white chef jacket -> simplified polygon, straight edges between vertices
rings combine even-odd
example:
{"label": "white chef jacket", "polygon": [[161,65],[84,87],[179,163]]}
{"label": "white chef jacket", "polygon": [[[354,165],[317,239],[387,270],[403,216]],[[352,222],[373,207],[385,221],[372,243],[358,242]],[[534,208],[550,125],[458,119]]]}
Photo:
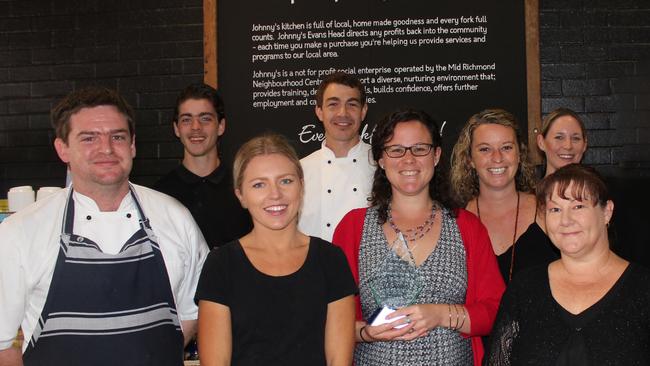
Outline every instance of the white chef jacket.
{"label": "white chef jacket", "polygon": [[328,241],[332,240],[334,230],[345,214],[354,208],[367,207],[369,203],[368,198],[371,192],[374,172],[376,167],[370,151],[371,146],[361,141],[351,149],[346,157],[337,158],[332,150],[327,147],[325,139],[320,149],[300,160],[304,173],[305,189],[302,208],[299,220],[299,229],[305,234],[318,237]]}
{"label": "white chef jacket", "polygon": [[[20,325],[25,337],[23,352],[26,347],[45,304],[60,247],[59,243],[66,200],[69,194],[69,187],[37,202],[4,220],[0,225],[0,350],[10,347]],[[169,196],[142,186],[132,185],[145,214],[149,218],[153,231],[157,238],[168,274],[180,321],[197,319],[198,309],[193,299],[202,266],[208,251],[206,242],[188,210],[181,204]],[[129,237],[139,229],[139,214],[131,195],[127,193],[116,212],[100,212],[95,202],[90,198],[75,191],[73,195],[75,206],[74,233],[94,240],[105,253],[117,253]]]}

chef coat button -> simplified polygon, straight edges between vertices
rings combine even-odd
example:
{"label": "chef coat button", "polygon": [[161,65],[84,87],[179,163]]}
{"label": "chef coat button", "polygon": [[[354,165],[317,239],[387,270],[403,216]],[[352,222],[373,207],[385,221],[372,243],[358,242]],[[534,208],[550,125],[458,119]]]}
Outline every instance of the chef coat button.
{"label": "chef coat button", "polygon": [[331,164],[331,160],[328,160],[327,163],[330,164]]}
{"label": "chef coat button", "polygon": [[356,163],[357,161],[357,159],[353,159],[353,163]]}
{"label": "chef coat button", "polygon": [[127,218],[131,218],[131,214],[129,213],[127,213],[126,216]]}
{"label": "chef coat button", "polygon": [[332,225],[329,223],[327,223],[326,226],[329,227]]}
{"label": "chef coat button", "polygon": [[354,189],[353,187],[353,191],[356,192],[357,190],[356,186]]}
{"label": "chef coat button", "polygon": [[329,189],[328,188],[327,193],[331,193],[331,189]]}
{"label": "chef coat button", "polygon": [[91,220],[92,217],[89,215],[87,215],[86,218],[87,220]]}

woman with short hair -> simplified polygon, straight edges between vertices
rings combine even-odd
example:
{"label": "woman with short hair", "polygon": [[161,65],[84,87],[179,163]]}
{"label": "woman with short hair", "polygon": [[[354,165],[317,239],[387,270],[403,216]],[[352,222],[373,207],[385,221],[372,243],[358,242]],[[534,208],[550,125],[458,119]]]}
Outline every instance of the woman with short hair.
{"label": "woman with short hair", "polygon": [[513,279],[504,296],[491,338],[486,365],[646,365],[650,364],[650,271],[623,259],[610,250],[608,235],[608,225],[613,215],[614,205],[609,197],[606,185],[595,169],[577,164],[570,164],[559,169],[538,184],[537,197],[540,212],[545,217],[548,235],[561,253],[561,258],[549,264],[528,269]]}

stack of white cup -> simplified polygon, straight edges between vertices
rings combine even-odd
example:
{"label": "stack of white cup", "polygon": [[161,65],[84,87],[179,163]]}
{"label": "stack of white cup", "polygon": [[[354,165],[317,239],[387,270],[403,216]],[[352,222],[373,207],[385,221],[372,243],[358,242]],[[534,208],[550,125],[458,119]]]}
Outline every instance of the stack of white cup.
{"label": "stack of white cup", "polygon": [[62,188],[56,187],[41,187],[36,194],[31,186],[20,186],[16,187],[10,188],[7,195],[8,201],[8,207],[10,212],[16,212],[28,206],[36,200],[39,200],[60,190]]}
{"label": "stack of white cup", "polygon": [[57,192],[63,188],[57,187],[42,187],[37,191],[36,196],[36,200],[38,201],[48,196]]}
{"label": "stack of white cup", "polygon": [[7,195],[8,201],[8,207],[10,212],[16,212],[25,207],[29,205],[35,201],[35,192],[31,186],[20,186],[18,187],[14,187],[9,190]]}

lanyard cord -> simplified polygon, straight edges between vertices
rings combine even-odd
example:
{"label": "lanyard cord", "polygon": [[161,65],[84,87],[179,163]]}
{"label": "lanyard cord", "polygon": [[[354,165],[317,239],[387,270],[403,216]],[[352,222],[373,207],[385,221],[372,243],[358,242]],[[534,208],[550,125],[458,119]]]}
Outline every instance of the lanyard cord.
{"label": "lanyard cord", "polygon": [[[514,229],[513,237],[511,246],[512,248],[510,265],[509,272],[508,282],[510,282],[512,278],[513,269],[514,265],[515,251],[516,235],[517,233],[518,219],[520,207],[519,205],[520,201],[520,194],[517,190],[517,200],[516,213]],[[479,199],[477,195],[476,201],[477,209],[477,213],[480,221],[481,217],[479,203]]]}

